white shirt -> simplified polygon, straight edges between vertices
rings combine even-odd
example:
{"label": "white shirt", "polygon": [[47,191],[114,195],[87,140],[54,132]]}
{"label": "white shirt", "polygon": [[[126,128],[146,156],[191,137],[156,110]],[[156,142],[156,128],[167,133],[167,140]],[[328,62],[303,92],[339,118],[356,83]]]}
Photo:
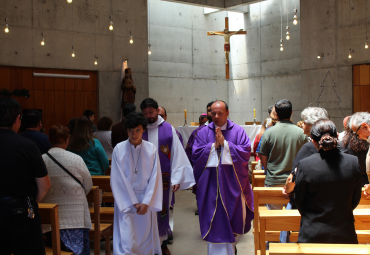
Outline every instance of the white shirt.
{"label": "white shirt", "polygon": [[107,155],[108,159],[112,159],[113,147],[112,148],[111,135],[112,131],[98,131],[94,133],[94,134],[98,140],[99,140]]}
{"label": "white shirt", "polygon": [[[61,148],[51,148],[48,152],[63,166],[81,182],[84,186],[85,190],[71,177],[62,169],[46,154],[42,155],[44,161],[51,181],[51,187],[41,202],[58,204],[60,229],[83,228],[87,228],[92,229],[91,218],[86,197],[92,186],[92,181],[90,173],[83,160],[79,155],[72,153]],[[51,231],[51,227],[47,224],[43,224],[43,232]]]}

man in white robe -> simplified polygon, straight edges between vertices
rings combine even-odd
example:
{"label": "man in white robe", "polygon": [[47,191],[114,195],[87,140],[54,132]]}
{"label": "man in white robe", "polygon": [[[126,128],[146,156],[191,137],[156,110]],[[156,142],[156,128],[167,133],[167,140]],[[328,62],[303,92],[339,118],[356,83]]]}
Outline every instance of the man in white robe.
{"label": "man in white robe", "polygon": [[167,245],[168,234],[172,234],[169,223],[169,208],[172,197],[172,192],[175,192],[179,189],[187,189],[193,186],[195,183],[192,167],[187,157],[184,149],[176,133],[176,130],[160,116],[158,114],[158,104],[154,99],[148,98],[141,103],[140,107],[144,115],[148,120],[148,124],[147,131],[144,132],[143,139],[148,141],[154,144],[158,151],[161,166],[163,187],[163,202],[162,211],[158,215],[158,221],[159,233],[162,244],[162,253],[165,255],[170,255],[171,253],[168,248]]}
{"label": "man in white robe", "polygon": [[157,212],[162,210],[162,182],[160,164],[158,154],[155,147],[152,143],[142,140],[142,134],[146,128],[147,124],[146,118],[140,113],[131,113],[125,119],[125,127],[127,128],[129,139],[116,145],[113,152],[111,170],[111,186],[114,198],[114,228],[113,255],[147,255],[162,254],[157,223]]}

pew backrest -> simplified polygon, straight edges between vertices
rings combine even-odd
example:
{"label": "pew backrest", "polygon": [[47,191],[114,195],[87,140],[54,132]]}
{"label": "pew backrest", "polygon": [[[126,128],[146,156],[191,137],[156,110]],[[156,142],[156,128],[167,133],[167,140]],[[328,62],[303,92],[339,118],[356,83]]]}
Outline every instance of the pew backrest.
{"label": "pew backrest", "polygon": [[305,243],[271,243],[269,247],[269,255],[296,255],[300,254],[311,255],[331,255],[344,254],[349,255],[366,254],[370,254],[370,245],[366,244],[317,244],[309,243],[311,244]]}
{"label": "pew backrest", "polygon": [[58,255],[62,254],[61,253],[60,233],[59,230],[59,220],[58,205],[56,204],[43,203],[39,203],[39,211],[41,218],[41,224],[50,224],[51,226],[52,246],[53,254]]}

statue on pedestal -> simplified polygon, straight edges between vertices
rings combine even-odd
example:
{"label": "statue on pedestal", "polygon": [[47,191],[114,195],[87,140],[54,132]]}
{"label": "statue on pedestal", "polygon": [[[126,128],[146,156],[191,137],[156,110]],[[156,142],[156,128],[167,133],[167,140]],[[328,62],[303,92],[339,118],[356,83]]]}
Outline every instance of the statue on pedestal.
{"label": "statue on pedestal", "polygon": [[136,88],[133,81],[132,76],[131,68],[126,68],[125,71],[125,75],[122,81],[121,87],[122,93],[123,91],[122,98],[122,102],[121,106],[122,110],[123,110],[126,103],[135,103],[135,100]]}

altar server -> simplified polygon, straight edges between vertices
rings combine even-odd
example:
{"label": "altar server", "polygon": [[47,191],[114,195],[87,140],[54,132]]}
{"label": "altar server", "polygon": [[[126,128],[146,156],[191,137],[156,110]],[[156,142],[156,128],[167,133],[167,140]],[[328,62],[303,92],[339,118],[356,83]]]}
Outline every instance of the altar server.
{"label": "altar server", "polygon": [[129,139],[116,145],[113,152],[111,170],[111,186],[114,198],[114,232],[113,255],[130,254],[136,255],[151,254],[162,254],[159,236],[157,220],[157,212],[162,211],[162,179],[159,158],[156,148],[153,144],[143,140],[142,135],[147,127],[147,119],[140,113],[131,113],[125,119],[125,126],[129,135]]}

